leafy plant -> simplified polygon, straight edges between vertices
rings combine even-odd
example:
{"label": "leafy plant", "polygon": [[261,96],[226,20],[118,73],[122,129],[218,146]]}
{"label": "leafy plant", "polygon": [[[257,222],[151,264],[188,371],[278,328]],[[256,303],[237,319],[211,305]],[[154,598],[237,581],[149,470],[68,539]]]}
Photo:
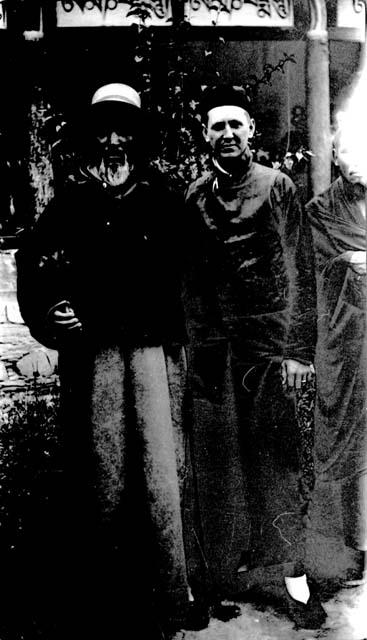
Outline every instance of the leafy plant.
{"label": "leafy plant", "polygon": [[3,398],[0,408],[0,453],[1,461],[0,484],[0,551],[16,549],[33,526],[35,515],[44,508],[50,497],[52,483],[58,468],[59,444],[59,430],[57,417],[58,393],[56,386],[46,393],[39,392],[35,386],[32,390]]}

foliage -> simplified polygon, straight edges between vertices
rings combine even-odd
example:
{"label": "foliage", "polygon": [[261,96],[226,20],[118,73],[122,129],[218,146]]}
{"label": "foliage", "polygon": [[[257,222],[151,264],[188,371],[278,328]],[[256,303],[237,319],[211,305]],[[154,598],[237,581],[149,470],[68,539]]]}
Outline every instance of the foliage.
{"label": "foliage", "polygon": [[40,393],[35,385],[34,390],[3,398],[0,408],[0,455],[1,459],[0,472],[0,518],[1,550],[14,551],[28,534],[37,516],[45,507],[49,499],[54,478],[58,471],[59,437],[57,416],[58,396],[56,388],[46,393]]}

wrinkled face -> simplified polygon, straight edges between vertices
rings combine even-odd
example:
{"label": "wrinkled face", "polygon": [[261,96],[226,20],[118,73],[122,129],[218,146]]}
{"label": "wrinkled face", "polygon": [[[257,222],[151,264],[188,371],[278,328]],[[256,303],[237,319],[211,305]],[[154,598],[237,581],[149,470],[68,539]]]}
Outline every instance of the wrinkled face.
{"label": "wrinkled face", "polygon": [[334,141],[334,148],[335,162],[339,167],[342,174],[351,184],[360,184],[367,188],[367,156],[363,137],[345,132],[337,134]]}
{"label": "wrinkled face", "polygon": [[108,123],[103,127],[99,127],[95,134],[98,147],[98,155],[101,161],[101,170],[105,175],[106,179],[113,185],[119,185],[124,183],[132,171],[134,163],[133,158],[134,135],[127,133],[123,126]]}
{"label": "wrinkled face", "polygon": [[131,152],[131,148],[134,137],[133,135],[126,132],[123,127],[119,127],[119,125],[115,124],[108,125],[108,123],[103,127],[99,127],[96,131],[96,137],[100,152],[106,162],[119,162],[124,164]]}
{"label": "wrinkled face", "polygon": [[211,146],[216,158],[221,159],[232,159],[240,157],[248,146],[249,139],[253,137],[255,129],[255,122],[243,108],[233,105],[225,105],[213,108],[208,113],[208,122],[204,134],[205,139]]}

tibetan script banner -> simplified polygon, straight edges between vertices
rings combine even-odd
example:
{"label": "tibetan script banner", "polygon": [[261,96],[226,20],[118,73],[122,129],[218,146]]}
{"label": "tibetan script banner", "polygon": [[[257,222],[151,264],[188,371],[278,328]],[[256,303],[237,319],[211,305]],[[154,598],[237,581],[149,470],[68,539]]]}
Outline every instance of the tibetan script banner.
{"label": "tibetan script banner", "polygon": [[366,9],[364,0],[338,0],[337,11],[337,27],[343,27],[354,28],[363,31],[365,28],[365,15]]}
{"label": "tibetan script banner", "polygon": [[6,3],[6,0],[0,0],[0,29],[5,29],[7,28],[6,19],[6,11],[5,7]]}
{"label": "tibetan script banner", "polygon": [[145,0],[143,3],[138,0],[57,0],[57,25],[60,27],[87,27],[110,26],[127,26],[141,22],[143,22],[148,25],[163,26],[169,25],[172,17],[171,4],[170,0]]}
{"label": "tibetan script banner", "polygon": [[185,16],[192,26],[246,26],[253,27],[257,26],[264,27],[292,27],[294,23],[293,4],[293,0],[185,0]]}

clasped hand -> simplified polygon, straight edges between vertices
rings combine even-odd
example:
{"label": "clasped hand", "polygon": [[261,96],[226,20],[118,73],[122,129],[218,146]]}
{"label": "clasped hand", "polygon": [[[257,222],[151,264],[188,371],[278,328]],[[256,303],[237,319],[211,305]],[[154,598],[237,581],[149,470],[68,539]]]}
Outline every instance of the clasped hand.
{"label": "clasped hand", "polygon": [[284,359],[281,365],[281,372],[282,382],[283,386],[287,385],[291,389],[302,389],[302,384],[309,380],[311,380],[315,373],[313,364],[307,365],[301,363],[295,360],[291,359]]}
{"label": "clasped hand", "polygon": [[350,261],[350,263],[354,271],[360,275],[362,275],[366,274],[366,251],[353,251],[355,252],[351,252]]}
{"label": "clasped hand", "polygon": [[74,311],[68,302],[62,302],[52,307],[48,314],[48,321],[52,328],[56,330],[58,334],[65,334],[69,332],[82,329],[82,325],[80,321],[76,316]]}

